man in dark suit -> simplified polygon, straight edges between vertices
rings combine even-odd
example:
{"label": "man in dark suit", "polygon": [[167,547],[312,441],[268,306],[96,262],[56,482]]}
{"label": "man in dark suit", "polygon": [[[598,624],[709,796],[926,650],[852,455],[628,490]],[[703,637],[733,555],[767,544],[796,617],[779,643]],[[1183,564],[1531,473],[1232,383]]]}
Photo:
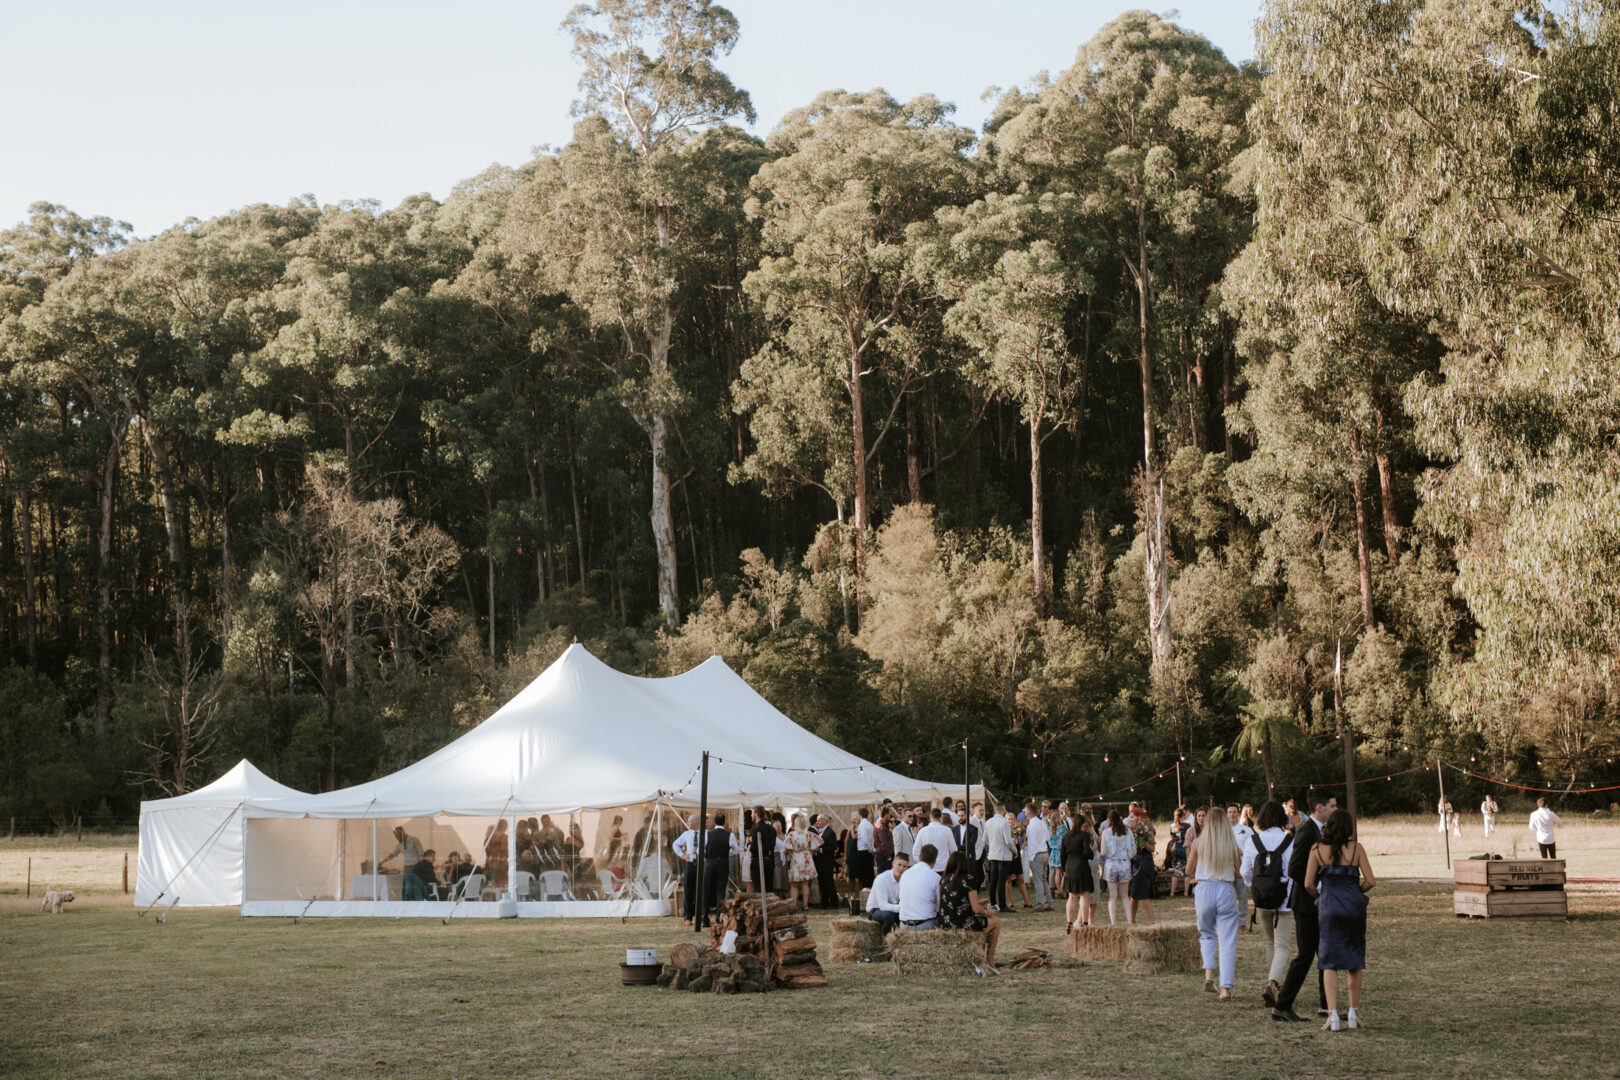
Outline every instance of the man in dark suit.
{"label": "man in dark suit", "polygon": [[982,869],[978,856],[980,831],[964,810],[958,817],[958,823],[951,827],[952,834],[958,845],[958,849],[965,853],[968,864],[969,879],[974,889],[978,889],[983,882]]}
{"label": "man in dark suit", "polygon": [[[1315,898],[1306,892],[1304,885],[1311,851],[1319,841],[1321,827],[1337,807],[1336,798],[1320,790],[1312,790],[1306,802],[1310,813],[1295,833],[1288,868],[1288,875],[1293,883],[1291,902],[1295,922],[1297,954],[1291,963],[1271,1014],[1276,1021],[1303,1022],[1306,1018],[1296,1015],[1293,1006],[1309,971],[1313,968],[1318,945],[1318,918]],[[1325,1013],[1326,1005],[1322,973],[1317,970],[1317,979],[1320,1008]]]}
{"label": "man in dark suit", "polygon": [[817,816],[815,832],[821,837],[821,846],[814,857],[818,878],[818,891],[821,908],[837,907],[838,901],[835,879],[838,838],[826,813]]}

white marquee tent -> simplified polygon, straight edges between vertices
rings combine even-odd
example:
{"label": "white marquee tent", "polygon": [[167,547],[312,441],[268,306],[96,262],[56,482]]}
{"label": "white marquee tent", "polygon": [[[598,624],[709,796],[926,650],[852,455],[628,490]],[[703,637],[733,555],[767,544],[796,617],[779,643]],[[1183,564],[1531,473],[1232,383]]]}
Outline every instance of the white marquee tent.
{"label": "white marquee tent", "polygon": [[[411,766],[372,782],[323,794],[248,799],[240,808],[246,821],[244,915],[494,915],[502,905],[488,902],[397,899],[398,876],[366,873],[394,847],[391,831],[397,824],[441,856],[451,849],[478,853],[513,837],[525,819],[566,815],[580,855],[593,855],[602,888],[575,873],[570,899],[516,899],[520,915],[663,914],[669,910],[672,877],[664,854],[683,810],[698,807],[701,754],[710,751],[710,807],[735,813],[743,806],[826,809],[841,817],[855,806],[875,804],[884,798],[922,802],[962,793],[961,787],[920,782],[863,760],[813,735],[769,704],[717,656],[674,678],[648,679],[615,672],[576,643],[524,690],[472,731]],[[613,888],[608,868],[615,860],[633,875]]]}
{"label": "white marquee tent", "polygon": [[303,797],[303,793],[270,778],[244,759],[213,783],[182,796],[141,802],[135,904],[144,908],[162,900],[184,906],[238,905],[243,902],[246,807],[253,803]]}

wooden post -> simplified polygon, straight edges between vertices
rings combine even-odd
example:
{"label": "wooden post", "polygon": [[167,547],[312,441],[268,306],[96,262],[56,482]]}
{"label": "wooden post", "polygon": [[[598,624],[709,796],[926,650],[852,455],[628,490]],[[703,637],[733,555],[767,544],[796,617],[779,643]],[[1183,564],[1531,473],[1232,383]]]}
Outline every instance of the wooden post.
{"label": "wooden post", "polygon": [[25,891],[25,897],[31,897],[31,856],[29,856],[27,862],[27,883]]}
{"label": "wooden post", "polygon": [[125,895],[129,892],[128,881],[128,852],[123,853],[122,868],[122,891]]}
{"label": "wooden post", "polygon": [[15,833],[15,818],[13,815],[10,819],[10,824],[8,834],[8,841],[14,839]]}
{"label": "wooden post", "polygon": [[82,843],[82,817],[78,815],[75,816],[76,836],[76,843]]}

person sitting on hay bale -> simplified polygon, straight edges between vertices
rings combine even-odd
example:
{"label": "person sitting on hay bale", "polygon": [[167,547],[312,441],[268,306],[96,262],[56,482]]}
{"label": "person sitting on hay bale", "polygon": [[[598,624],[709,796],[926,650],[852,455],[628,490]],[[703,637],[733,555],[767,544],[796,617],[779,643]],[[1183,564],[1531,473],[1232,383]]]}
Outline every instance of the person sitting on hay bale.
{"label": "person sitting on hay bale", "polygon": [[940,876],[934,872],[933,864],[939,854],[933,843],[925,843],[917,852],[919,862],[907,871],[900,881],[899,922],[906,930],[928,930],[939,928]]}
{"label": "person sitting on hay bale", "polygon": [[941,883],[940,913],[943,924],[947,928],[986,933],[986,960],[980,972],[991,975],[1001,975],[994,962],[1000,927],[999,914],[990,911],[979,897],[969,859],[962,850],[949,856]]}
{"label": "person sitting on hay bale", "polygon": [[892,860],[891,869],[876,878],[869,894],[865,917],[879,924],[885,936],[895,929],[900,920],[900,881],[910,865],[908,856],[897,853]]}

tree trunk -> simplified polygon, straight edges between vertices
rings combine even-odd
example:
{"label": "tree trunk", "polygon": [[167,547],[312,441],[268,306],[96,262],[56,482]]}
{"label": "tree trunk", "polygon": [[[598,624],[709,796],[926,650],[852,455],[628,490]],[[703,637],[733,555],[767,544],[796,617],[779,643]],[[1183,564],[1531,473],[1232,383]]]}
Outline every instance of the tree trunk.
{"label": "tree trunk", "polygon": [[168,541],[168,556],[175,621],[175,645],[176,665],[181,674],[182,712],[188,706],[185,700],[190,682],[185,673],[191,669],[192,657],[189,620],[189,587],[186,570],[186,555],[180,507],[166,449],[149,422],[144,419],[140,426],[143,439],[151,456]]}
{"label": "tree trunk", "polygon": [[[489,626],[488,639],[489,654],[492,664],[498,662],[497,645],[496,569],[493,545],[486,540],[487,597]],[[486,488],[486,521],[493,521],[493,504],[491,491]]]}
{"label": "tree trunk", "polygon": [[671,489],[666,458],[666,421],[664,415],[660,413],[650,418],[648,433],[652,451],[652,504],[650,516],[657,558],[657,584],[659,604],[667,630],[674,633],[680,625],[675,541],[671,507]]}
{"label": "tree trunk", "polygon": [[1146,537],[1145,581],[1149,612],[1149,631],[1152,673],[1156,686],[1167,677],[1171,646],[1169,607],[1168,571],[1165,546],[1165,507],[1162,481],[1158,479],[1156,435],[1153,418],[1152,358],[1149,331],[1150,284],[1144,201],[1138,203],[1138,264],[1136,276],[1139,298],[1139,354],[1143,404],[1145,533]]}
{"label": "tree trunk", "polygon": [[527,472],[532,499],[537,499],[540,507],[540,532],[536,545],[537,599],[542,603],[555,592],[554,579],[550,576],[551,570],[549,508],[544,485],[537,479],[535,463],[531,457],[527,464]]}
{"label": "tree trunk", "polygon": [[19,504],[24,581],[24,629],[28,667],[30,674],[37,675],[39,670],[38,659],[36,613],[37,602],[32,537],[32,513],[31,484],[23,478],[17,485]]}
{"label": "tree trunk", "polygon": [[228,644],[232,630],[232,609],[231,605],[233,569],[230,541],[230,508],[232,500],[228,478],[221,477],[222,510],[221,515],[221,535],[220,544],[221,554],[220,625],[223,645]]}
{"label": "tree trunk", "polygon": [[921,486],[922,474],[919,445],[918,416],[914,392],[906,391],[905,398],[906,443],[907,476],[909,500],[913,505],[922,503],[923,497]]}
{"label": "tree trunk", "polygon": [[1387,562],[1393,568],[1399,562],[1399,539],[1401,531],[1397,516],[1392,462],[1387,452],[1381,451],[1374,455],[1379,475],[1381,504]]}
{"label": "tree trunk", "polygon": [[99,647],[97,697],[95,729],[98,742],[104,742],[108,731],[113,692],[111,606],[112,574],[111,564],[114,503],[123,438],[127,429],[127,420],[121,417],[110,423],[108,451],[104,460],[100,499],[100,520],[98,536],[98,609],[97,626]]}
{"label": "tree trunk", "polygon": [[1351,434],[1351,482],[1355,513],[1360,596],[1364,623],[1368,628],[1374,625],[1373,589],[1370,556],[1370,533],[1365,485],[1365,460],[1362,454],[1359,433],[1352,427]]}
{"label": "tree trunk", "polygon": [[1032,578],[1037,606],[1044,612],[1046,598],[1049,593],[1048,573],[1044,548],[1044,499],[1042,469],[1042,417],[1037,413],[1030,421],[1030,478],[1032,498],[1031,523],[1032,555]]}
{"label": "tree trunk", "polygon": [[859,629],[864,616],[865,599],[866,533],[868,521],[867,476],[867,456],[864,417],[861,359],[860,354],[852,349],[849,361],[848,388],[851,404],[851,447],[853,471],[853,495],[852,518],[855,569],[855,631]]}
{"label": "tree trunk", "polygon": [[584,588],[587,575],[587,564],[577,477],[577,466],[573,445],[571,426],[568,430],[569,476],[579,576],[579,585]]}

